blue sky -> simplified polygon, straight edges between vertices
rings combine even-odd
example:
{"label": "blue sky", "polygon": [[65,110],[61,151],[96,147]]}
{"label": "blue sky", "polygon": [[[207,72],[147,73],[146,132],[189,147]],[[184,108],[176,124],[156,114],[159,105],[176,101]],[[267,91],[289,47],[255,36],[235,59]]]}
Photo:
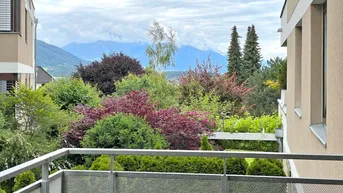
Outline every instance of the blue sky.
{"label": "blue sky", "polygon": [[63,46],[72,42],[92,42],[98,40],[109,40],[125,42],[148,42],[146,34],[152,20],[155,19],[164,25],[172,27],[177,33],[177,42],[179,45],[190,45],[202,49],[212,49],[225,54],[229,44],[231,29],[235,24],[238,28],[241,38],[241,45],[244,41],[247,27],[252,24],[256,26],[264,59],[268,59],[275,56],[285,56],[286,49],[280,47],[280,34],[276,32],[280,25],[280,21],[279,16],[284,0],[56,0],[34,0],[36,11],[36,15],[39,19],[38,34],[38,38],[49,43],[59,46]]}

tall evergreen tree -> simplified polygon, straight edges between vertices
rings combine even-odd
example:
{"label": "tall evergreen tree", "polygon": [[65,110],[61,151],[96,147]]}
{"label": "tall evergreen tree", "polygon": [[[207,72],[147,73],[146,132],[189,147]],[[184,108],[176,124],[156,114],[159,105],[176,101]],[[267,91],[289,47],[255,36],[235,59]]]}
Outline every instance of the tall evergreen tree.
{"label": "tall evergreen tree", "polygon": [[238,74],[240,74],[239,70],[241,62],[242,52],[241,54],[241,49],[239,41],[240,36],[239,35],[237,31],[237,27],[235,25],[232,29],[230,46],[229,46],[227,54],[228,66],[227,65],[228,72],[230,76],[235,72]]}
{"label": "tall evergreen tree", "polygon": [[243,59],[241,69],[241,73],[239,76],[239,80],[243,81],[247,79],[257,70],[261,68],[261,64],[262,58],[260,50],[261,50],[258,41],[258,36],[254,25],[248,27],[246,40],[245,42],[243,54]]}

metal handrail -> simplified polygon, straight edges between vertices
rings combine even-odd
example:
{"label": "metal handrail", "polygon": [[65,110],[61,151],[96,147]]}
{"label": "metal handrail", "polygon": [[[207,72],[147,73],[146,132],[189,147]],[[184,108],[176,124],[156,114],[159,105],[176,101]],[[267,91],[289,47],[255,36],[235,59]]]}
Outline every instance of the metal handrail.
{"label": "metal handrail", "polygon": [[220,151],[209,151],[187,150],[157,150],[135,149],[103,149],[81,148],[64,148],[59,150],[58,150],[42,156],[14,167],[0,172],[0,182],[7,180],[20,174],[31,169],[41,166],[50,162],[58,158],[68,155],[82,154],[87,155],[110,155],[114,156],[119,155],[135,155],[158,156],[178,156],[201,157],[206,157],[229,158],[235,157],[238,158],[259,158],[282,159],[309,160],[337,161],[343,161],[343,154],[309,154],[281,153],[259,152],[242,152]]}

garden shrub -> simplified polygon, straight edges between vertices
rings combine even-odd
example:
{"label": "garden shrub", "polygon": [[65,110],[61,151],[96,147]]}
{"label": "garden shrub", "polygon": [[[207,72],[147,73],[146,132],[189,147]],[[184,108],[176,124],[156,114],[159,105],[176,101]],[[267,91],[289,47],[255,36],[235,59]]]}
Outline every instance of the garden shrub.
{"label": "garden shrub", "polygon": [[[89,169],[92,170],[103,170],[107,171],[110,170],[110,156],[106,155],[103,155],[99,157],[94,161]],[[116,160],[114,163],[114,170],[117,171],[122,171],[124,170],[122,166]]]}
{"label": "garden shrub", "polygon": [[[198,173],[219,174],[223,173],[223,159],[217,158],[191,157],[153,156],[117,156],[116,161],[122,165],[125,171],[137,171],[160,172],[165,172],[188,173]],[[245,159],[235,158],[227,159],[227,174],[236,174],[238,175],[245,174],[248,165]]]}
{"label": "garden shrub", "polygon": [[122,53],[114,53],[108,55],[104,54],[100,62],[99,61],[95,61],[90,64],[86,66],[81,64],[77,67],[77,71],[74,75],[74,77],[82,78],[84,82],[90,83],[91,85],[96,86],[102,91],[102,93],[106,95],[114,93],[116,89],[114,83],[121,80],[122,78],[126,76],[130,73],[137,74],[143,74],[143,69],[140,63],[137,59],[132,58]]}
{"label": "garden shrub", "polygon": [[2,189],[0,188],[0,193],[7,193]]}
{"label": "garden shrub", "polygon": [[244,175],[246,174],[246,171],[249,165],[245,159],[243,158],[231,158],[226,160],[227,169],[227,173],[229,174]]}
{"label": "garden shrub", "polygon": [[50,82],[39,89],[43,89],[43,93],[51,97],[52,100],[57,104],[64,110],[71,109],[78,105],[82,105],[95,106],[100,104],[100,96],[99,98],[100,93],[97,89],[89,84],[83,82],[82,79],[74,78],[63,78]]}
{"label": "garden shrub", "polygon": [[192,94],[190,95],[188,100],[184,101],[181,106],[182,111],[192,111],[209,112],[211,117],[212,118],[216,118],[215,117],[220,115],[220,113],[224,112],[228,112],[232,111],[233,103],[227,102],[222,102],[220,101],[220,97],[211,93],[207,93],[203,94],[202,92],[198,92],[197,94]]}
{"label": "garden shrub", "polygon": [[161,74],[151,69],[147,69],[143,75],[138,75],[130,74],[121,80],[116,83],[116,95],[122,96],[136,90],[145,90],[149,95],[150,100],[155,104],[158,109],[161,109],[173,107],[177,107],[179,104],[179,100],[180,92],[177,85],[167,80],[164,74]]}
{"label": "garden shrub", "polygon": [[62,140],[62,146],[67,147],[80,147],[80,141],[82,141],[87,131],[94,126],[95,122],[117,113],[128,113],[146,119],[150,126],[156,130],[161,132],[167,140],[171,149],[199,149],[200,143],[200,134],[208,134],[211,132],[210,128],[215,128],[215,120],[210,119],[207,113],[191,111],[189,112],[180,112],[177,108],[164,109],[156,111],[153,104],[150,103],[146,92],[142,91],[134,91],[122,97],[112,97],[108,98],[103,102],[101,107],[95,107],[93,108],[85,106],[80,106],[76,108],[76,111],[85,117],[79,121],[73,123],[71,129],[67,132],[63,134]]}
{"label": "garden shrub", "polygon": [[232,140],[217,140],[216,143],[222,147],[224,149],[231,149],[242,150],[255,151],[274,152],[278,152],[278,148],[279,146],[277,142],[273,141],[250,141]]}
{"label": "garden shrub", "polygon": [[208,140],[208,138],[205,134],[201,139],[201,143],[200,150],[212,150],[213,149],[211,145]]}
{"label": "garden shrub", "polygon": [[99,148],[112,148],[135,149],[152,149],[158,141],[162,142],[163,141],[162,145],[164,148],[168,146],[162,135],[153,130],[146,122],[146,121],[141,118],[126,114],[119,113],[102,120],[98,121],[92,129],[88,130],[86,135],[82,143],[84,147]]}
{"label": "garden shrub", "polygon": [[20,174],[16,177],[15,178],[15,183],[13,187],[13,191],[16,191],[33,183],[36,181],[35,176],[35,175],[32,171],[28,171],[26,172],[25,172],[21,174]]}
{"label": "garden shrub", "polygon": [[[260,133],[264,130],[265,133],[275,133],[275,129],[280,128],[282,124],[282,121],[280,117],[276,115],[270,115],[272,116],[267,116],[255,117],[249,116],[245,118],[239,118],[235,116],[229,118],[224,120],[224,131],[227,132],[237,132],[241,133],[245,132],[256,133]],[[218,119],[217,120],[217,124],[222,127],[222,120]]]}
{"label": "garden shrub", "polygon": [[83,165],[79,165],[72,167],[71,170],[86,170],[85,166]]}
{"label": "garden shrub", "polygon": [[271,161],[267,159],[255,159],[249,166],[247,169],[247,175],[252,175],[271,176],[286,176],[282,168],[283,167],[279,167],[280,165],[275,163],[275,161]]}

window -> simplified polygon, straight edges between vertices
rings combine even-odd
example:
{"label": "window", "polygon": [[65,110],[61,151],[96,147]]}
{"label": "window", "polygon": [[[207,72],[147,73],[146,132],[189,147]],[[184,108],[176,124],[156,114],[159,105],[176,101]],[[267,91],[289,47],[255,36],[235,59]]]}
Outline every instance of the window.
{"label": "window", "polygon": [[20,32],[20,4],[21,0],[0,0],[0,31],[5,32]]}
{"label": "window", "polygon": [[28,25],[27,27],[28,23],[27,21],[28,17],[28,13],[26,9],[25,10],[25,41],[27,44],[28,36],[27,38],[28,34]]}
{"label": "window", "polygon": [[0,0],[0,31],[11,31],[11,0]]}
{"label": "window", "polygon": [[322,120],[323,124],[326,124],[327,108],[327,3],[326,1],[323,5],[323,66],[322,85],[322,94],[323,92],[322,101]]}
{"label": "window", "polygon": [[300,27],[296,27],[295,30],[295,75],[295,104],[294,109],[296,114],[301,118],[301,113],[302,115],[301,108],[301,96],[302,88],[302,56],[302,28]]}
{"label": "window", "polygon": [[7,84],[6,80],[0,80],[0,93],[6,93],[7,89]]}

